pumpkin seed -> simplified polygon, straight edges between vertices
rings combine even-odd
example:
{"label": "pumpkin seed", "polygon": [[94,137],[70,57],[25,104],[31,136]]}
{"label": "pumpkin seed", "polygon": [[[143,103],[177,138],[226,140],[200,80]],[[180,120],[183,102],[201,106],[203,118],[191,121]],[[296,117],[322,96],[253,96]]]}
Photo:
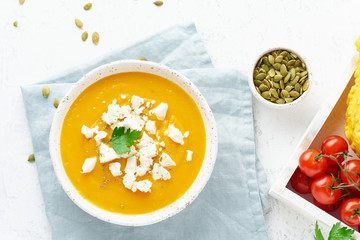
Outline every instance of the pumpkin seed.
{"label": "pumpkin seed", "polygon": [[273,66],[275,70],[280,70],[281,64],[279,63],[275,63]]}
{"label": "pumpkin seed", "polygon": [[291,74],[289,71],[288,73],[284,79],[284,83],[287,83],[289,81]]}
{"label": "pumpkin seed", "polygon": [[284,77],[280,74],[274,76],[274,81],[277,82],[278,82]]}
{"label": "pumpkin seed", "polygon": [[289,91],[290,96],[294,98],[298,98],[300,96],[299,92],[295,91],[291,91],[290,93]]}
{"label": "pumpkin seed", "polygon": [[19,0],[19,4],[22,5],[24,4],[25,0]]}
{"label": "pumpkin seed", "polygon": [[279,55],[281,56],[277,56],[275,60],[275,63],[281,63],[283,59],[283,56]]}
{"label": "pumpkin seed", "polygon": [[303,76],[305,77],[300,78],[299,83],[302,84],[306,81],[307,77],[308,76]]}
{"label": "pumpkin seed", "polygon": [[272,68],[271,68],[268,73],[268,74],[270,77],[274,77],[275,75],[275,70]]}
{"label": "pumpkin seed", "polygon": [[266,75],[265,73],[259,73],[256,77],[256,78],[254,79],[259,80],[261,81],[265,79]]}
{"label": "pumpkin seed", "polygon": [[308,89],[309,85],[309,80],[306,80],[303,85],[302,88],[302,89],[304,92]]}
{"label": "pumpkin seed", "polygon": [[258,62],[256,67],[260,67],[262,65],[263,59],[264,58],[260,58],[260,60]]}
{"label": "pumpkin seed", "polygon": [[35,157],[34,154],[30,154],[32,155],[29,155],[28,160],[28,162],[34,162],[35,161]]}
{"label": "pumpkin seed", "polygon": [[284,104],[285,102],[285,100],[281,98],[279,99],[278,100],[277,98],[276,103],[280,104]]}
{"label": "pumpkin seed", "polygon": [[279,84],[281,89],[284,89],[284,81],[282,80],[281,79]]}
{"label": "pumpkin seed", "polygon": [[288,72],[286,67],[285,64],[282,64],[280,68],[280,72],[282,76],[286,76]]}
{"label": "pumpkin seed", "polygon": [[92,40],[95,45],[97,45],[99,41],[99,37],[100,39],[99,34],[100,33],[94,32],[92,35]]}
{"label": "pumpkin seed", "polygon": [[56,97],[54,100],[54,107],[57,108],[58,108],[59,105],[59,101]]}
{"label": "pumpkin seed", "polygon": [[162,6],[163,5],[163,1],[156,1],[155,0],[154,5],[158,6]]}
{"label": "pumpkin seed", "polygon": [[140,58],[137,60],[147,61],[149,61],[145,58]]}
{"label": "pumpkin seed", "polygon": [[261,92],[268,91],[269,89],[269,87],[264,84],[262,84],[258,87]]}
{"label": "pumpkin seed", "polygon": [[88,3],[84,5],[83,9],[86,10],[90,10],[92,7],[92,3]]}
{"label": "pumpkin seed", "polygon": [[[257,87],[261,85],[262,83],[262,81],[258,80],[254,80],[255,87],[256,85]],[[139,60],[140,60],[140,59],[139,58]]]}
{"label": "pumpkin seed", "polygon": [[292,102],[293,100],[293,98],[284,98],[286,103]]}
{"label": "pumpkin seed", "polygon": [[265,79],[263,82],[263,84],[264,84],[268,87],[270,88],[271,84],[268,80]]}
{"label": "pumpkin seed", "polygon": [[298,58],[297,55],[291,52],[290,54],[294,57],[292,58],[296,58],[294,59]]}
{"label": "pumpkin seed", "polygon": [[269,71],[269,67],[265,64],[262,64],[261,67],[266,71],[264,72],[268,72]]}
{"label": "pumpkin seed", "polygon": [[271,96],[270,101],[272,102],[274,102],[278,99],[276,98],[272,96]]}
{"label": "pumpkin seed", "polygon": [[75,19],[75,23],[78,28],[82,29],[83,25],[82,21],[78,19]]}
{"label": "pumpkin seed", "polygon": [[295,77],[295,70],[293,67],[290,71],[291,76],[290,78],[292,81]]}
{"label": "pumpkin seed", "polygon": [[86,31],[85,30],[82,34],[81,39],[82,37],[82,41],[86,41],[88,37],[88,32]]}
{"label": "pumpkin seed", "polygon": [[294,88],[293,86],[289,85],[285,87],[285,90],[289,92]]}
{"label": "pumpkin seed", "polygon": [[284,90],[283,91],[282,89],[281,94],[284,98],[286,98],[290,97],[290,95],[288,91]]}
{"label": "pumpkin seed", "polygon": [[268,91],[270,91],[271,95],[272,96],[276,98],[276,99],[279,98],[278,94],[275,88],[272,88]]}
{"label": "pumpkin seed", "polygon": [[297,67],[301,66],[301,61],[300,60],[296,60],[294,66]]}
{"label": "pumpkin seed", "polygon": [[261,92],[257,86],[256,88],[257,92],[261,95]]}
{"label": "pumpkin seed", "polygon": [[272,65],[269,61],[268,57],[264,57],[263,60],[264,63],[269,67]]}
{"label": "pumpkin seed", "polygon": [[308,72],[309,71],[304,70],[306,71],[304,71],[300,73],[300,77],[302,77],[307,76]]}
{"label": "pumpkin seed", "polygon": [[285,51],[283,51],[279,54],[284,57],[282,58],[286,58],[288,56],[288,52],[284,50]]}
{"label": "pumpkin seed", "polygon": [[274,57],[271,55],[269,55],[268,58],[270,64],[273,65],[274,65],[275,61]]}
{"label": "pumpkin seed", "polygon": [[302,61],[302,66],[305,70],[306,66],[304,62],[303,63]]}
{"label": "pumpkin seed", "polygon": [[276,87],[274,88],[279,89],[280,88],[280,84],[276,82],[273,82],[273,87]]}
{"label": "pumpkin seed", "polygon": [[296,90],[294,91],[300,92],[300,89],[303,87],[298,83],[296,83],[294,89]]}
{"label": "pumpkin seed", "polygon": [[265,91],[261,93],[262,97],[266,99],[270,99],[271,95],[272,94],[268,91]]}
{"label": "pumpkin seed", "polygon": [[14,21],[13,25],[14,27],[18,27],[18,21]]}
{"label": "pumpkin seed", "polygon": [[295,64],[295,60],[291,59],[293,60],[288,61],[286,65],[287,67],[292,66]]}
{"label": "pumpkin seed", "polygon": [[48,97],[50,93],[50,89],[49,86],[44,86],[42,90],[42,94],[44,97]]}

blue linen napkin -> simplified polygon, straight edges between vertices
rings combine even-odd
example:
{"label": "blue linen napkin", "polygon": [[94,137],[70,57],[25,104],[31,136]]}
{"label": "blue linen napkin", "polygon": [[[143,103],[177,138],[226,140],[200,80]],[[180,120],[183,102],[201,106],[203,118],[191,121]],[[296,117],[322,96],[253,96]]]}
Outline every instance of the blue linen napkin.
{"label": "blue linen napkin", "polygon": [[[52,231],[52,239],[172,239],[256,239],[267,240],[267,235],[262,211],[267,207],[267,186],[265,173],[255,153],[251,93],[248,87],[246,74],[231,69],[214,69],[210,59],[194,25],[185,25],[175,26],[129,47],[110,54],[95,62],[72,69],[62,75],[48,80],[39,84],[22,86],[22,92],[31,133],[41,189],[44,199],[47,215]],[[149,226],[139,227],[123,227],[104,222],[89,215],[76,206],[67,196],[57,181],[52,165],[48,148],[48,138],[52,120],[55,110],[53,103],[54,98],[61,99],[75,82],[81,78],[88,71],[103,64],[120,59],[136,59],[142,57],[166,65],[181,72],[196,84],[208,102],[214,114],[217,123],[219,138],[219,148],[217,161],[212,175],[207,185],[195,201],[180,213],[169,219]],[[43,87],[45,83],[50,86],[51,92],[49,98],[44,98],[41,93]]]}

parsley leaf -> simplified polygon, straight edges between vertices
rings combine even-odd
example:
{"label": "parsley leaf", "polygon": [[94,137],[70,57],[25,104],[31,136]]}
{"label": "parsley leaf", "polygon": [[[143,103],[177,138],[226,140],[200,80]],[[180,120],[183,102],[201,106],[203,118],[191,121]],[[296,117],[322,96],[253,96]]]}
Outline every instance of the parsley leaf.
{"label": "parsley leaf", "polygon": [[318,223],[316,220],[315,231],[314,240],[324,240],[324,238],[322,234],[320,229],[319,228]]}
{"label": "parsley leaf", "polygon": [[[332,226],[332,228],[329,234],[328,240],[355,240],[352,236],[355,230],[344,227],[340,228],[340,221]],[[324,240],[324,238],[322,234],[320,229],[319,228],[318,223],[316,220],[315,231],[314,240]]]}
{"label": "parsley leaf", "polygon": [[130,152],[130,148],[139,137],[141,133],[141,131],[135,130],[131,131],[129,128],[125,133],[125,127],[115,127],[114,132],[113,130],[112,136],[109,142],[112,147],[117,154],[122,154]]}
{"label": "parsley leaf", "polygon": [[328,240],[351,240],[355,238],[352,238],[352,234],[353,234],[355,230],[351,229],[349,229],[346,227],[344,227],[340,228],[340,222],[334,224],[329,234],[329,236]]}

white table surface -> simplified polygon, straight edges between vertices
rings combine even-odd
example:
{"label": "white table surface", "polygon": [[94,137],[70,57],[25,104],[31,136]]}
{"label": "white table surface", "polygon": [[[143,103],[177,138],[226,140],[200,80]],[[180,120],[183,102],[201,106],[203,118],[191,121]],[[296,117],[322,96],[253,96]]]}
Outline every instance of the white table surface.
{"label": "white table surface", "polygon": [[[230,67],[247,71],[258,53],[270,47],[285,46],[295,50],[308,59],[308,63],[313,73],[314,87],[305,101],[293,109],[283,111],[267,109],[258,103],[254,103],[257,152],[266,170],[269,183],[273,183],[316,112],[329,96],[338,92],[338,88],[346,79],[341,78],[344,70],[355,53],[354,42],[360,33],[360,4],[358,0],[337,1],[333,0],[311,1],[267,0],[257,1],[245,0],[164,0],[163,7],[155,7],[152,0],[92,0],[94,8],[87,12],[81,9],[87,1],[61,0],[57,1],[39,0],[27,0],[23,6],[19,5],[17,0],[1,0],[0,6],[0,239],[50,239],[51,235],[46,217],[35,164],[27,162],[27,156],[33,152],[19,85],[37,82],[77,65],[87,62],[113,50],[118,49],[176,23],[195,22],[201,36],[216,67]],[[312,239],[314,223],[288,207],[274,199],[270,199],[271,209],[265,216],[269,239]],[[94,46],[89,40],[83,44],[80,37],[81,31],[74,26],[74,18],[83,19],[85,29],[89,32],[98,31],[101,39],[98,46]],[[16,19],[20,23],[17,29],[12,24]]]}

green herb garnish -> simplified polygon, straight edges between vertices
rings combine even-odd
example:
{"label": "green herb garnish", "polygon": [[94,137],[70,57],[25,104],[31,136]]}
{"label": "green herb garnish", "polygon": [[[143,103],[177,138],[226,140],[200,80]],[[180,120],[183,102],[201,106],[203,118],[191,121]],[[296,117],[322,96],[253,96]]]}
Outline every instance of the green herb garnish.
{"label": "green herb garnish", "polygon": [[141,133],[141,131],[135,130],[131,131],[129,128],[125,133],[125,127],[116,127],[113,131],[112,136],[109,142],[112,147],[117,154],[122,154],[127,153],[131,151],[130,148],[139,137]]}
{"label": "green herb garnish", "polygon": [[[340,228],[340,221],[332,226],[332,228],[329,234],[328,240],[355,240],[352,236],[355,230],[344,227]],[[318,223],[316,220],[315,231],[314,240],[324,240],[324,238],[322,234],[320,229],[319,228]]]}

